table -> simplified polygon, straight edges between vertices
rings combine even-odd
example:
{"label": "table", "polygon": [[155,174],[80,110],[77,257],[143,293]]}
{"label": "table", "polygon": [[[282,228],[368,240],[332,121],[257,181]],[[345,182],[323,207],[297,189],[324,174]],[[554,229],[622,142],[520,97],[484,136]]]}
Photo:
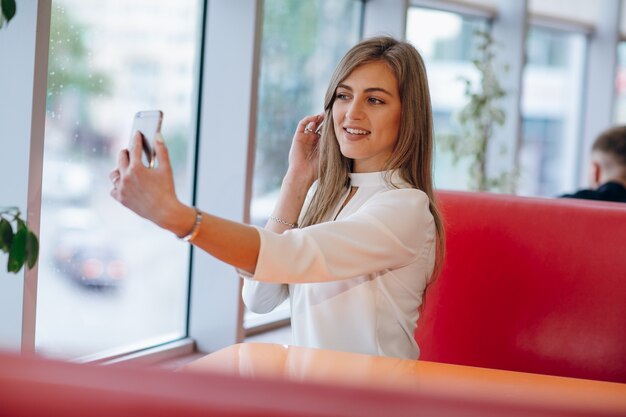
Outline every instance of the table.
{"label": "table", "polygon": [[384,357],[266,343],[243,343],[230,346],[194,361],[184,367],[182,371],[232,374],[247,378],[275,378],[298,382],[307,382],[400,391],[409,391],[456,400],[472,399],[507,404],[533,404],[543,408],[583,412],[589,415],[626,415],[626,384],[587,380],[422,361],[406,360]]}

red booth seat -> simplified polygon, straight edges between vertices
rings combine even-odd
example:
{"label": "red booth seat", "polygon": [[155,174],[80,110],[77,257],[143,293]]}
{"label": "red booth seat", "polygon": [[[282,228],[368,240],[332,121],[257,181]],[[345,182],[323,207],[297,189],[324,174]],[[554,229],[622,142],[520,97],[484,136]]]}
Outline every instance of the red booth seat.
{"label": "red booth seat", "polygon": [[442,274],[427,290],[423,313],[419,320],[416,338],[421,349],[421,359],[456,364],[626,383],[626,204],[566,199],[543,199],[491,194],[448,191],[438,193],[447,230],[447,254]]}

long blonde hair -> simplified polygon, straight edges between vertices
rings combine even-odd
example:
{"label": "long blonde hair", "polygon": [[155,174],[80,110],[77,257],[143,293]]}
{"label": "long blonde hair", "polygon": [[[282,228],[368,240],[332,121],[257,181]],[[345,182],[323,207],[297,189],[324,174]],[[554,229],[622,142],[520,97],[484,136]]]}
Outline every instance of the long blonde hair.
{"label": "long blonde hair", "polygon": [[325,113],[325,121],[319,144],[319,182],[315,193],[301,223],[302,227],[323,222],[349,186],[349,175],[353,162],[341,154],[335,133],[332,112],[337,86],[348,77],[354,69],[364,64],[376,61],[384,61],[394,73],[397,79],[401,103],[401,118],[398,137],[393,154],[386,163],[385,170],[398,170],[402,179],[428,195],[430,202],[429,208],[434,219],[437,233],[437,253],[433,278],[440,272],[445,250],[445,235],[442,218],[433,189],[432,164],[434,148],[431,104],[425,66],[420,55],[414,47],[408,43],[384,36],[367,39],[359,43],[349,50],[337,66],[326,91],[324,107]]}

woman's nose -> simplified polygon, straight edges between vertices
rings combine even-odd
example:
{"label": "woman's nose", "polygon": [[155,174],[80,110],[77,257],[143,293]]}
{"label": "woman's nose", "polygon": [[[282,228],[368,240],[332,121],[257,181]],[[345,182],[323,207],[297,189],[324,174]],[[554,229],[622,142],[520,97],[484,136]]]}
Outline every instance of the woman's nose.
{"label": "woman's nose", "polygon": [[351,120],[358,120],[362,118],[363,118],[363,113],[364,115],[362,104],[360,103],[356,100],[355,100],[350,103],[346,113],[346,117]]}

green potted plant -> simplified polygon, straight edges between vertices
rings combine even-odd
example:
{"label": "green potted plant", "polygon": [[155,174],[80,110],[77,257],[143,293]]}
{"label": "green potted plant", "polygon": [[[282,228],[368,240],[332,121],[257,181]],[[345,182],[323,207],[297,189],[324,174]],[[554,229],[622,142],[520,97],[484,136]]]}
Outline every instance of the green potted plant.
{"label": "green potted plant", "polygon": [[0,29],[13,18],[16,12],[16,5],[15,0],[0,0]]}
{"label": "green potted plant", "polygon": [[[25,264],[31,269],[36,263],[38,258],[39,246],[38,238],[28,227],[27,223],[22,219],[20,210],[16,207],[0,207],[0,250],[8,255],[7,268],[8,272],[14,273],[18,273]],[[0,0],[0,28],[4,27],[15,16],[16,10],[16,5],[15,0]]]}
{"label": "green potted plant", "polygon": [[[443,150],[451,153],[453,163],[456,164],[462,159],[468,158],[470,163],[469,170],[469,188],[476,191],[489,191],[496,190],[506,192],[514,192],[517,175],[515,171],[503,172],[493,178],[488,175],[488,152],[494,129],[498,125],[503,125],[506,118],[505,112],[499,105],[499,100],[505,98],[507,93],[502,87],[499,81],[494,67],[495,53],[495,43],[490,33],[477,30],[474,34],[477,44],[477,57],[473,59],[472,63],[479,75],[479,82],[475,85],[469,78],[461,78],[465,85],[465,95],[467,102],[455,115],[460,128],[460,134],[446,134],[438,138]],[[500,153],[504,153],[507,149],[502,148]]]}
{"label": "green potted plant", "polygon": [[[19,272],[25,263],[31,269],[35,264],[38,257],[39,245],[37,237],[28,227],[26,223],[20,216],[20,210],[16,207],[0,208],[0,250],[8,254],[7,271],[14,273]],[[13,222],[15,227],[11,226]]]}

